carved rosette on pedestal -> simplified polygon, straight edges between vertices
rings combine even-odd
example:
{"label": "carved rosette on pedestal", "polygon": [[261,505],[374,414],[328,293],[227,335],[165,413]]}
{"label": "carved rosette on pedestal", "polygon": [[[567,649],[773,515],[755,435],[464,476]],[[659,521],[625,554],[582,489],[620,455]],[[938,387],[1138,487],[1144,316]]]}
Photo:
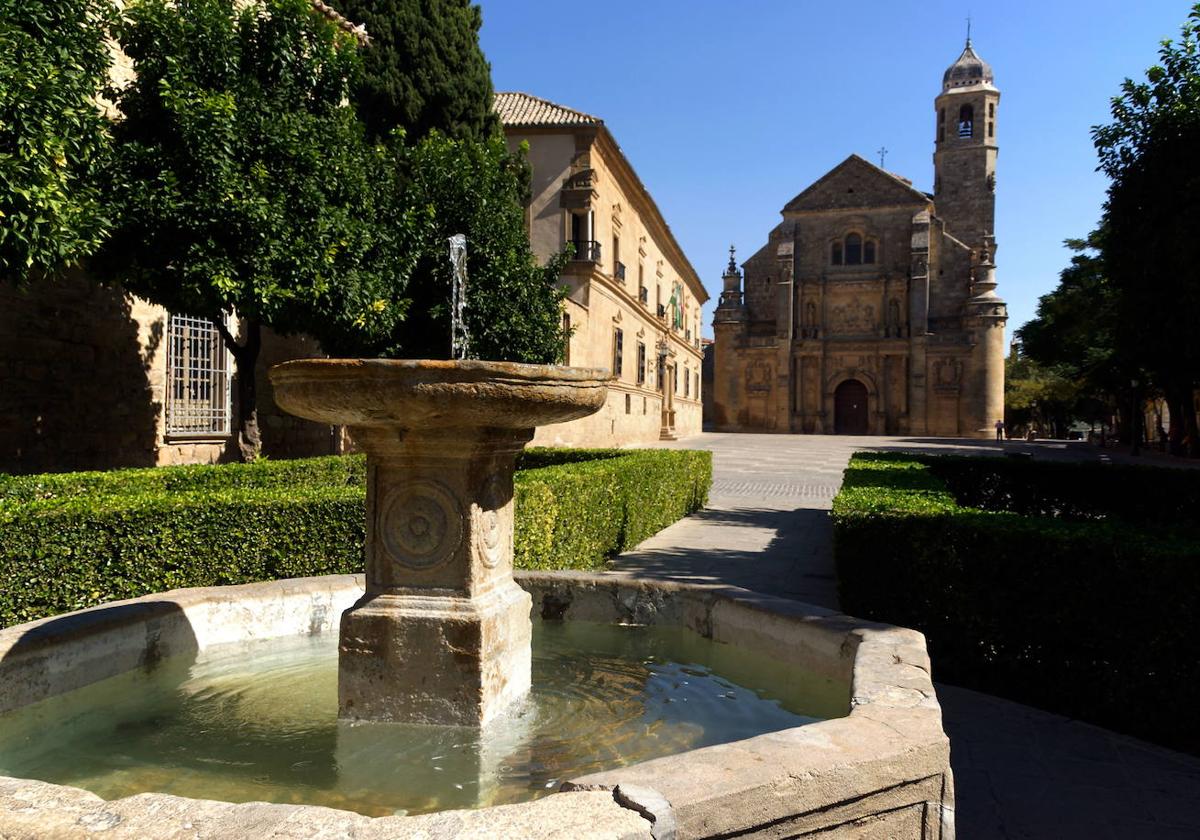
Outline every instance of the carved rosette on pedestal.
{"label": "carved rosette on pedestal", "polygon": [[483,725],[528,690],[530,682],[530,598],[512,579],[513,537],[513,477],[516,456],[533,435],[536,426],[587,416],[605,404],[607,371],[506,363],[379,360],[302,360],[283,364],[270,371],[277,401],[286,411],[320,422],[347,426],[368,458],[366,569],[366,594],[341,617],[339,659],[339,714],[342,718],[453,725]]}

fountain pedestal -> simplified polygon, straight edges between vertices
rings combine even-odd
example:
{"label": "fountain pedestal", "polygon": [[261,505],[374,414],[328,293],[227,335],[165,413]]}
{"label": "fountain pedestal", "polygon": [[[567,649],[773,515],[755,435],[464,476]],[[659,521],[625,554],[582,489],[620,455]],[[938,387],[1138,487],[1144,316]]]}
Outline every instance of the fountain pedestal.
{"label": "fountain pedestal", "polygon": [[277,403],[289,412],[321,422],[349,426],[354,440],[367,454],[366,594],[341,617],[339,656],[339,715],[344,718],[433,724],[478,725],[486,723],[530,688],[530,596],[513,582],[513,478],[516,456],[532,437],[535,426],[586,416],[604,405],[607,371],[505,363],[386,360],[301,360],[283,364],[270,371]]}

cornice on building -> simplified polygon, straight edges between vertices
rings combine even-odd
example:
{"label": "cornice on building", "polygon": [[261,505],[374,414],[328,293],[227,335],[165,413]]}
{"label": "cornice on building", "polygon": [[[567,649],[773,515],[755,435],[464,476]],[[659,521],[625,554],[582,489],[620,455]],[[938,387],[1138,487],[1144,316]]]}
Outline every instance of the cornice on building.
{"label": "cornice on building", "polygon": [[707,302],[709,296],[697,272],[683,251],[653,198],[602,119],[528,94],[509,92],[498,92],[494,108],[502,121],[507,134],[555,135],[570,134],[576,137],[577,146],[596,143],[607,168],[637,212],[643,224],[700,304]]}

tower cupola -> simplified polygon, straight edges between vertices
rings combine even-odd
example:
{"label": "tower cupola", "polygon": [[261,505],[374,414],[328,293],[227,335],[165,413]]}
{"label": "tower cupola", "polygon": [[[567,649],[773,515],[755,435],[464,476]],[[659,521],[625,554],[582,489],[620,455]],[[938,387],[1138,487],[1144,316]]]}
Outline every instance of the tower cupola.
{"label": "tower cupola", "polygon": [[944,72],[942,90],[935,99],[936,121],[934,164],[935,168],[934,191],[936,215],[944,221],[949,232],[973,250],[982,251],[985,237],[994,237],[994,198],[1000,92],[995,85],[992,68],[975,53],[969,34],[959,58]]}
{"label": "tower cupola", "polygon": [[964,49],[960,56],[945,72],[943,78],[943,93],[960,88],[966,88],[993,87],[994,77],[991,66],[980,58],[974,50],[970,38],[968,38]]}

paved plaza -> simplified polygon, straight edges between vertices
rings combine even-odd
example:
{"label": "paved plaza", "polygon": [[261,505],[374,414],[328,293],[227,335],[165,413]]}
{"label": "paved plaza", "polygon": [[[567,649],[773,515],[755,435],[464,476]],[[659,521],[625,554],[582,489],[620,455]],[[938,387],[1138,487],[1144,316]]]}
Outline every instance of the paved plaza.
{"label": "paved plaza", "polygon": [[[957,687],[938,685],[956,781],[958,837],[966,838],[1200,838],[1200,760],[1025,706]],[[711,450],[714,454],[714,480],[708,508],[669,527],[616,560],[612,573],[691,582],[727,583],[832,608],[838,607],[829,510],[852,452],[864,449],[992,454],[1002,451],[1026,451],[1043,460],[1120,460],[1081,443],[972,441],[953,439],[735,434],[705,434],[664,445]]]}

